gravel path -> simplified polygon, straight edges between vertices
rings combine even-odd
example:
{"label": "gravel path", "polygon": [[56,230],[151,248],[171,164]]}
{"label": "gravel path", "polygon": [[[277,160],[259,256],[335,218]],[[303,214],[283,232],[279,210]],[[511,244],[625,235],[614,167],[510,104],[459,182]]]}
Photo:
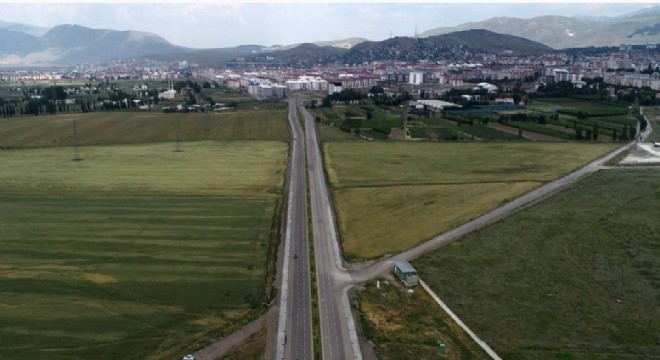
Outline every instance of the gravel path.
{"label": "gravel path", "polygon": [[273,313],[277,313],[278,308],[273,306],[270,310],[259,318],[249,323],[242,328],[226,337],[219,340],[194,354],[196,360],[212,360],[220,358],[235,346],[239,345],[250,336],[256,333],[263,328],[267,324],[269,317],[272,317]]}

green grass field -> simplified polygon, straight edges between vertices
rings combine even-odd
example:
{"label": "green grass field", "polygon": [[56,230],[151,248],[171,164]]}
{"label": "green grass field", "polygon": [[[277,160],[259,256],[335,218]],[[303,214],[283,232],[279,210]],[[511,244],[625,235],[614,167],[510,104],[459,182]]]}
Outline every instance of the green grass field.
{"label": "green grass field", "polygon": [[360,138],[351,134],[347,132],[342,131],[334,127],[317,123],[317,127],[319,136],[321,142],[332,141],[346,141],[359,140]]}
{"label": "green grass field", "polygon": [[650,125],[652,128],[652,132],[647,139],[647,141],[654,142],[660,142],[660,108],[650,108],[645,110],[645,114],[650,123]]}
{"label": "green grass field", "polygon": [[324,144],[325,157],[330,184],[334,188],[402,185],[480,183],[516,181],[546,181],[572,170],[587,161],[615,148],[613,144],[591,144],[569,143],[565,144],[545,143],[477,143],[453,144],[437,143],[390,143],[338,142]]}
{"label": "green grass field", "polygon": [[264,110],[258,111],[242,110],[228,113],[174,113],[168,114],[160,112],[106,112],[50,116],[20,117],[0,120],[0,148],[28,147],[72,146],[73,141],[73,120],[76,119],[78,144],[83,145],[126,144],[177,141],[220,140],[262,140],[289,141],[290,135],[285,110]]}
{"label": "green grass field", "polygon": [[3,325],[0,331],[0,357],[15,359],[57,359],[88,358],[103,359],[161,357],[172,358],[182,346],[190,345],[212,331],[221,331],[239,321],[263,300],[267,251],[275,198],[159,197],[23,197],[1,196],[0,201],[0,245],[3,249],[0,259],[0,317]]}
{"label": "green grass field", "polygon": [[571,98],[535,98],[528,106],[536,107],[544,109],[546,111],[550,111],[554,107],[558,110],[562,110],[562,109],[570,111],[584,109],[583,111],[595,110],[600,109],[600,112],[607,112],[612,114],[617,113],[621,113],[625,114],[628,112],[626,106],[615,104],[609,104],[605,102],[587,99]]}
{"label": "green grass field", "polygon": [[434,116],[427,118],[420,118],[420,122],[427,126],[423,127],[411,127],[411,133],[418,135],[413,137],[426,138],[434,140],[454,140],[458,138],[462,140],[469,139],[474,140],[497,141],[503,140],[516,141],[520,140],[515,136],[490,128],[482,124],[477,120],[473,120],[473,125],[466,124],[458,125],[458,123],[448,120],[439,116]]}
{"label": "green grass field", "polygon": [[379,257],[403,251],[482,214],[576,168],[614,148],[613,144],[545,143],[475,143],[459,144],[437,143],[392,143],[338,142],[324,144],[325,158],[329,180],[332,188],[344,254],[350,260]]}
{"label": "green grass field", "polygon": [[660,233],[660,192],[657,169],[642,170],[608,170],[597,173],[547,200],[420,258],[414,262],[422,277],[465,322],[505,359],[625,359],[658,358],[660,351],[657,331],[660,327],[660,262],[658,248]]}
{"label": "green grass field", "polygon": [[180,144],[181,152],[174,152],[176,146],[172,143],[107,146],[90,146],[80,147],[78,152],[83,161],[72,161],[73,151],[69,148],[31,149],[0,151],[0,194],[60,194],[203,195],[226,196],[275,196],[281,189],[287,156],[287,144],[279,142],[255,141],[206,141]]}
{"label": "green grass field", "polygon": [[182,143],[180,152],[174,152],[174,143],[79,147],[81,161],[72,161],[72,149],[62,147],[0,151],[0,245],[3,249],[0,260],[0,358],[23,359],[64,359],[81,358],[110,359],[177,358],[210,339],[225,335],[255,315],[268,294],[266,278],[271,275],[268,260],[282,190],[288,145],[278,141],[203,141]]}
{"label": "green grass field", "polygon": [[[487,359],[488,357],[479,347],[437,304],[421,287],[416,287],[413,293],[408,293],[402,288],[395,284],[387,283],[381,279],[381,288],[377,288],[374,282],[370,282],[358,288],[357,299],[357,309],[358,317],[364,336],[375,344],[375,351],[379,360],[419,359]],[[441,355],[438,342],[446,344],[445,353]]]}

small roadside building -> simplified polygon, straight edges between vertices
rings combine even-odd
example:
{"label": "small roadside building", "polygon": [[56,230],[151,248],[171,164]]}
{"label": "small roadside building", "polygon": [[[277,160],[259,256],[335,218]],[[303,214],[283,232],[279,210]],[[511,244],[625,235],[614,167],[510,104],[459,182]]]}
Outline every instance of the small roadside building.
{"label": "small roadside building", "polygon": [[418,278],[416,269],[407,261],[395,261],[394,266],[394,271],[398,278],[404,283],[408,286],[413,286],[418,285]]}

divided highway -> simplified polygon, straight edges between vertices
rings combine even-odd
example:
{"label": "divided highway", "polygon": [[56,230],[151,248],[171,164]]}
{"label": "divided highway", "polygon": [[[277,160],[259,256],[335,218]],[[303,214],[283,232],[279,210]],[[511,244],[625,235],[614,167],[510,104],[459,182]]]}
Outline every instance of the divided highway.
{"label": "divided highway", "polygon": [[346,359],[361,359],[361,355],[354,324],[347,297],[344,289],[352,285],[350,277],[342,265],[336,231],[334,216],[330,202],[320,149],[316,134],[316,125],[312,116],[301,104],[299,108],[304,117],[311,202],[311,210],[316,266],[316,273],[322,353],[322,358],[335,360]]}
{"label": "divided highway", "polygon": [[313,348],[311,306],[310,273],[307,218],[307,193],[305,163],[305,145],[304,136],[297,117],[295,99],[289,99],[289,122],[291,126],[293,138],[289,174],[289,191],[283,267],[278,330],[276,359],[313,359]]}
{"label": "divided highway", "polygon": [[[305,177],[307,169],[309,176],[309,189],[311,204],[311,220],[314,243],[322,359],[334,360],[353,359],[361,359],[361,354],[346,291],[352,284],[350,276],[342,266],[333,213],[330,203],[323,167],[321,152],[316,134],[316,125],[313,118],[305,108],[294,99],[289,99],[289,120],[294,138],[293,142],[289,175],[289,193],[280,303],[276,359],[306,360],[314,358],[311,312],[310,271],[308,252],[307,184]],[[303,134],[297,115],[297,106],[304,117],[305,133]],[[305,166],[305,155],[307,159],[307,168]]]}

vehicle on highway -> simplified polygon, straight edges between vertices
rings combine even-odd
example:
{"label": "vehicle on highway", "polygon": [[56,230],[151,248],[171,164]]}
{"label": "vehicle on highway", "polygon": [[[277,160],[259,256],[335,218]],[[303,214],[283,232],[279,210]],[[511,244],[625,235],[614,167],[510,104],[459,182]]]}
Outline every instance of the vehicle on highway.
{"label": "vehicle on highway", "polygon": [[293,258],[295,259],[299,258],[298,257],[297,253],[294,253]]}

